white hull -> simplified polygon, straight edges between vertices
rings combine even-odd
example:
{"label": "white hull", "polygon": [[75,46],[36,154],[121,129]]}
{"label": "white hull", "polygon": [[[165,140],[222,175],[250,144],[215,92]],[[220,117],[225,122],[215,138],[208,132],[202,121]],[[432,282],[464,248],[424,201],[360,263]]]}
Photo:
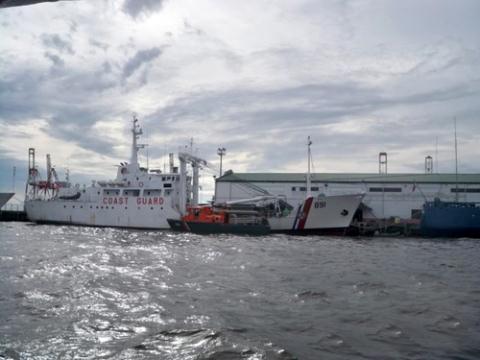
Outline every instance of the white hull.
{"label": "white hull", "polygon": [[287,217],[274,217],[268,219],[272,231],[313,232],[317,231],[319,232],[333,230],[345,229],[349,227],[352,221],[353,217],[361,202],[364,194],[341,195],[321,197],[311,197],[306,199],[304,203],[294,210]]}
{"label": "white hull", "polygon": [[179,218],[179,213],[170,206],[150,206],[148,203],[144,205],[137,205],[134,198],[132,200],[133,206],[106,206],[97,202],[91,202],[60,200],[30,200],[25,202],[25,208],[28,219],[34,222],[70,224],[92,226],[100,226],[133,228],[158,229],[170,229],[166,218]]}

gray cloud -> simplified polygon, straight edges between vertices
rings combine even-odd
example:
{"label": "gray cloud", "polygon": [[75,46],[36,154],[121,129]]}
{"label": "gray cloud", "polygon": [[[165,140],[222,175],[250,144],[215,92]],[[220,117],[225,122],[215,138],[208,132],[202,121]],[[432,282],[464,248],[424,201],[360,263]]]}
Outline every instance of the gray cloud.
{"label": "gray cloud", "polygon": [[41,37],[44,46],[55,49],[58,51],[63,53],[74,54],[73,47],[72,49],[72,44],[57,34],[43,34]]}
{"label": "gray cloud", "polygon": [[51,60],[54,66],[54,67],[59,68],[64,66],[65,64],[64,60],[57,55],[53,54],[49,52],[45,52],[44,56],[50,60]]}
{"label": "gray cloud", "polygon": [[89,42],[89,44],[97,48],[99,48],[105,51],[109,48],[109,45],[106,43],[99,41],[95,39],[90,39]]}
{"label": "gray cloud", "polygon": [[141,13],[147,13],[157,11],[161,9],[163,4],[166,0],[125,0],[123,7],[123,11],[129,15],[134,18],[138,17]]}
{"label": "gray cloud", "polygon": [[124,80],[128,79],[132,75],[144,64],[146,64],[152,61],[161,55],[162,51],[158,46],[153,48],[139,51],[130,59],[127,62],[124,66],[122,75]]}
{"label": "gray cloud", "polygon": [[[272,90],[232,89],[224,91],[193,93],[178,99],[146,117],[147,126],[160,129],[163,136],[171,136],[179,142],[175,135],[182,134],[182,139],[186,142],[189,136],[197,136],[198,146],[211,161],[217,161],[214,151],[218,145],[226,146],[231,154],[249,152],[254,156],[248,165],[250,171],[283,170],[286,164],[295,164],[304,159],[304,143],[307,135],[311,135],[315,142],[320,165],[336,160],[340,164],[354,161],[370,165],[369,171],[376,171],[376,157],[379,151],[388,151],[393,162],[410,149],[418,148],[418,157],[405,164],[395,164],[416,171],[422,171],[423,156],[432,155],[436,136],[439,140],[445,159],[450,159],[448,149],[451,133],[451,111],[447,108],[453,104],[466,129],[480,131],[480,124],[475,119],[476,99],[480,93],[480,82],[476,81],[424,92],[388,94],[382,88],[353,83],[312,84]],[[395,113],[402,108],[410,109],[411,114],[401,115]],[[354,127],[368,126],[364,132]],[[444,162],[443,169],[449,171],[448,164]],[[464,132],[463,138],[468,139],[469,132]]]}

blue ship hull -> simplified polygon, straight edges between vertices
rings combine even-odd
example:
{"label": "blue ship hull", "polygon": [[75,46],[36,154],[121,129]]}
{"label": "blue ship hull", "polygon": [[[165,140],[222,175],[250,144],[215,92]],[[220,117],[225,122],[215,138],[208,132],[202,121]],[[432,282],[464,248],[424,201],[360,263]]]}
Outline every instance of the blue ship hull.
{"label": "blue ship hull", "polygon": [[426,202],[424,206],[420,229],[423,236],[448,237],[480,237],[480,207],[477,203],[461,202],[445,202],[438,200],[431,202]]}

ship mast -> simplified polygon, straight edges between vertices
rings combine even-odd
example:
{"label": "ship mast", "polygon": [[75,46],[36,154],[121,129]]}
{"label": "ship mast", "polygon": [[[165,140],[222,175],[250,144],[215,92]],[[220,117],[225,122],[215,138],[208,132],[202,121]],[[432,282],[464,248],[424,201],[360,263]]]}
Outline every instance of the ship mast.
{"label": "ship mast", "polygon": [[311,196],[311,147],[310,149],[312,142],[310,139],[310,136],[308,136],[307,145],[307,149],[308,149],[307,153],[308,159],[308,166],[306,182],[306,196],[307,198]]}
{"label": "ship mast", "polygon": [[138,151],[139,149],[144,147],[143,145],[139,145],[138,146],[137,141],[139,137],[143,133],[142,130],[138,124],[138,120],[135,115],[133,118],[132,135],[132,144],[131,155],[130,164],[138,168],[139,167],[138,158]]}

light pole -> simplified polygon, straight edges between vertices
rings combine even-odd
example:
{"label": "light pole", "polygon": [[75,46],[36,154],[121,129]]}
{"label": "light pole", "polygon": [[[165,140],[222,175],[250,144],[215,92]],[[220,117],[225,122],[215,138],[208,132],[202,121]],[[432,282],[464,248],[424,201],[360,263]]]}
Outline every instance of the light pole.
{"label": "light pole", "polygon": [[217,149],[217,153],[220,157],[220,178],[222,175],[222,161],[223,157],[226,153],[226,149],[223,147]]}

